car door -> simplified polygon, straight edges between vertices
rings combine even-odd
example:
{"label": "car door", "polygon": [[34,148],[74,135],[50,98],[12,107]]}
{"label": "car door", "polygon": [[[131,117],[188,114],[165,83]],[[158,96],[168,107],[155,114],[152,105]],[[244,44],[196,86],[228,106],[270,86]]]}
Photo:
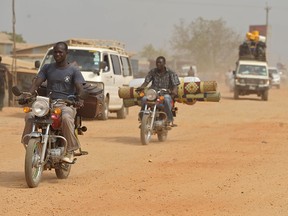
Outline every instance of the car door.
{"label": "car door", "polygon": [[119,98],[118,94],[118,90],[121,85],[122,87],[123,81],[123,77],[122,66],[121,62],[119,58],[119,55],[115,54],[111,54],[110,56],[111,58],[111,62],[113,70],[112,80],[113,86],[109,86],[110,92],[110,98],[109,109],[114,110],[120,109],[121,108],[123,103],[122,99]]}

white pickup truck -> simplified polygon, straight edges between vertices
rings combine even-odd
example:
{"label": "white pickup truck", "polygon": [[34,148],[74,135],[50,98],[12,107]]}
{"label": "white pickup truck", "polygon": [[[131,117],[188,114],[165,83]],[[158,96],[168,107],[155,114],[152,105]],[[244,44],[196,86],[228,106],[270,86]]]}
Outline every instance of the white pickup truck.
{"label": "white pickup truck", "polygon": [[269,77],[268,66],[266,61],[248,60],[239,60],[236,65],[236,69],[237,70],[233,71],[234,77],[234,99],[238,99],[240,95],[246,95],[255,94],[263,100],[266,101],[268,100],[269,82]]}

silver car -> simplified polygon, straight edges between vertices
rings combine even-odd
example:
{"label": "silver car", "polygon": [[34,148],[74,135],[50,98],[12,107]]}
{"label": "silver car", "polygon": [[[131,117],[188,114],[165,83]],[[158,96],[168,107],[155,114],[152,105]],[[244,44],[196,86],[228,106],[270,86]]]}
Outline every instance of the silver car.
{"label": "silver car", "polygon": [[270,80],[270,87],[276,86],[274,87],[280,88],[281,78],[280,73],[276,67],[270,67],[268,68]]}

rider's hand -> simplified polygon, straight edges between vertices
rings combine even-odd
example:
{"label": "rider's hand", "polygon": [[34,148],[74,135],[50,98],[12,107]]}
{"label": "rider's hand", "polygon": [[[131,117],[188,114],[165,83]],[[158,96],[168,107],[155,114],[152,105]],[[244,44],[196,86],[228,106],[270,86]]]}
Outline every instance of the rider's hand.
{"label": "rider's hand", "polygon": [[27,92],[23,92],[22,97],[23,98],[28,100],[31,99],[34,95],[31,94],[33,93]]}
{"label": "rider's hand", "polygon": [[36,95],[34,95],[29,92],[24,92],[21,97],[21,98],[18,99],[18,104],[21,105],[29,104],[31,101],[31,99]]}
{"label": "rider's hand", "polygon": [[137,92],[140,92],[144,90],[144,87],[138,87],[134,90]]}
{"label": "rider's hand", "polygon": [[75,106],[76,108],[80,108],[84,106],[84,101],[82,100],[77,101],[75,102]]}
{"label": "rider's hand", "polygon": [[179,95],[172,92],[171,95],[171,97],[174,101],[175,99],[175,98],[179,97],[177,96]]}

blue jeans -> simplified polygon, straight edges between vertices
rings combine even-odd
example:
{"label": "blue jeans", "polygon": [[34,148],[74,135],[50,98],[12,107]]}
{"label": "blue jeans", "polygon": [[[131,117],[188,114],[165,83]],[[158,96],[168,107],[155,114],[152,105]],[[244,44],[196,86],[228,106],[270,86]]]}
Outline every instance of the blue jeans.
{"label": "blue jeans", "polygon": [[[165,94],[164,97],[164,112],[167,114],[168,122],[173,122],[172,105],[172,98],[169,94]],[[142,99],[142,106],[141,110],[144,110],[145,105],[147,98],[145,95]]]}

